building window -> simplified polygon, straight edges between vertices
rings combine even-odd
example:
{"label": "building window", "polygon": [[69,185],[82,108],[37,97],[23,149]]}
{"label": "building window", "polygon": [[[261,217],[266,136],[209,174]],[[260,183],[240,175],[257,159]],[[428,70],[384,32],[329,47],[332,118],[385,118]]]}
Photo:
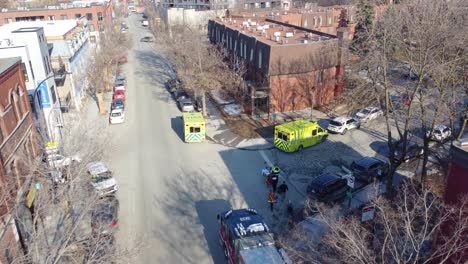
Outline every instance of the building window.
{"label": "building window", "polygon": [[99,31],[102,32],[104,31],[104,28],[102,24],[98,24]]}
{"label": "building window", "polygon": [[102,21],[103,19],[102,12],[99,12],[97,13],[98,21]]}
{"label": "building window", "polygon": [[250,57],[250,61],[253,62],[254,56],[254,50],[255,49],[251,48]]}
{"label": "building window", "polygon": [[30,71],[31,69],[32,80],[36,79],[35,78],[33,70],[31,61],[29,61]]}
{"label": "building window", "polygon": [[50,88],[52,98],[53,104],[55,104],[57,100],[56,95],[55,86],[52,86],[51,89]]}
{"label": "building window", "polygon": [[67,20],[68,19],[67,15],[61,15],[61,20]]}
{"label": "building window", "polygon": [[262,65],[262,51],[260,48],[258,56],[258,68],[261,69]]}
{"label": "building window", "polygon": [[75,14],[75,19],[77,19],[81,18],[81,14]]}
{"label": "building window", "polygon": [[328,17],[328,25],[331,25],[332,23],[332,18],[330,17]]}
{"label": "building window", "polygon": [[88,13],[87,12],[86,17],[88,21],[92,21],[93,19],[93,14],[92,13]]}
{"label": "building window", "polygon": [[91,24],[89,26],[90,31],[93,32],[95,31],[94,26],[95,25]]}
{"label": "building window", "polygon": [[4,21],[5,24],[12,23],[13,22],[12,18],[5,18]]}
{"label": "building window", "polygon": [[317,77],[317,82],[318,84],[322,84],[323,80],[323,76],[324,72],[322,69],[320,72],[319,70],[319,73]]}
{"label": "building window", "polygon": [[28,83],[29,79],[27,71],[25,64],[26,63],[21,63],[21,69],[23,73],[25,80],[26,83],[27,81]]}
{"label": "building window", "polygon": [[15,98],[15,94],[13,90],[10,94],[10,102],[11,108],[13,112],[15,117],[15,121],[17,122],[18,121],[18,117],[16,107]]}
{"label": "building window", "polygon": [[308,23],[307,18],[304,22],[304,27],[307,27],[308,25]]}
{"label": "building window", "polygon": [[23,105],[21,94],[21,89],[19,85],[17,89],[18,100],[17,105],[18,103],[18,110],[20,118],[22,118],[25,112],[23,108],[24,108]]}
{"label": "building window", "polygon": [[48,20],[52,20],[51,21],[55,20],[55,16],[54,15],[50,15],[49,17],[48,15]]}

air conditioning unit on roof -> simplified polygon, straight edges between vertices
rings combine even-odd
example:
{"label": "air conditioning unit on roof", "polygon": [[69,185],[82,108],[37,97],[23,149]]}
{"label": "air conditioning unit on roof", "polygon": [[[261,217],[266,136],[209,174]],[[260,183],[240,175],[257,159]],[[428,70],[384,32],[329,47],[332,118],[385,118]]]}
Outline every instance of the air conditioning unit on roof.
{"label": "air conditioning unit on roof", "polygon": [[273,35],[278,37],[281,36],[281,32],[274,32]]}
{"label": "air conditioning unit on roof", "polygon": [[295,36],[294,35],[294,33],[292,32],[286,32],[285,38],[286,37],[287,38]]}

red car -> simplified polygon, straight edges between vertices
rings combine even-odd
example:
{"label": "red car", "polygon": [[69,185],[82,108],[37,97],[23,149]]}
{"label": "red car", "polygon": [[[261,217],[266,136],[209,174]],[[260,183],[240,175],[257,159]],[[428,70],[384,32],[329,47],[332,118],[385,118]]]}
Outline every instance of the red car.
{"label": "red car", "polygon": [[119,59],[119,63],[127,63],[128,61],[127,57],[124,56]]}
{"label": "red car", "polygon": [[126,99],[125,94],[126,93],[122,90],[116,90],[113,95],[113,100],[119,99],[124,100]]}

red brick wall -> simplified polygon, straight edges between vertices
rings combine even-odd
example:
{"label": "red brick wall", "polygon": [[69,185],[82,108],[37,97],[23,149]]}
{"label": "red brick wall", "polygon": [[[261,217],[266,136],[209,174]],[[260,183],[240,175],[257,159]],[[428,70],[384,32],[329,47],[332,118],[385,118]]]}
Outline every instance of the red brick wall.
{"label": "red brick wall", "polygon": [[[13,230],[14,226],[12,224],[8,223],[3,223],[1,224],[0,225],[0,229],[5,231],[4,232],[0,238],[0,263],[10,263],[10,261],[17,258],[21,254],[20,247],[19,243],[16,240],[15,234]],[[8,218],[10,217],[6,217],[5,220]]]}

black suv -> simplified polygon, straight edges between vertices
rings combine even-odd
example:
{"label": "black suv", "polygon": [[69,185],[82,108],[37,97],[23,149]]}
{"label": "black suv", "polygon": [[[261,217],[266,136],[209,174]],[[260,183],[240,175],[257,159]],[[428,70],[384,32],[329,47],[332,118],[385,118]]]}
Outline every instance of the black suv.
{"label": "black suv", "polygon": [[407,162],[410,160],[418,157],[424,153],[424,148],[415,142],[411,141],[408,140],[406,144],[406,153],[404,156],[403,142],[402,140],[398,140],[393,143],[395,150],[394,154],[396,160],[401,161]]}
{"label": "black suv", "polygon": [[384,160],[378,158],[372,157],[364,157],[359,160],[352,162],[351,167],[354,177],[358,180],[360,180],[368,183],[372,182],[375,178],[379,179],[387,174],[389,169],[389,163]]}
{"label": "black suv", "polygon": [[327,173],[328,174],[323,174],[317,177],[309,184],[307,188],[307,192],[309,196],[316,199],[321,202],[333,203],[339,200],[344,197],[345,197],[347,189],[348,189],[347,184],[347,180],[342,178],[338,175]]}

